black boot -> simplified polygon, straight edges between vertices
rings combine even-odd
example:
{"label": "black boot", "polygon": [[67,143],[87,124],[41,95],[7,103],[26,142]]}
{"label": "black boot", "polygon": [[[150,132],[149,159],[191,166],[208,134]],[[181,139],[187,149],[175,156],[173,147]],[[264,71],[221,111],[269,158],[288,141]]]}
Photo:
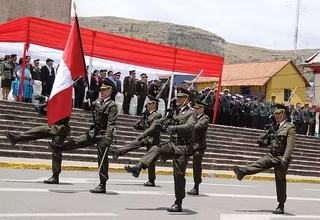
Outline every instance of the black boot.
{"label": "black boot", "polygon": [[62,148],[61,147],[57,145],[52,143],[53,142],[47,142],[49,147],[51,148],[53,153],[57,156],[59,156],[61,152],[61,149],[58,148]]}
{"label": "black boot", "polygon": [[93,193],[106,193],[106,185],[101,183],[94,189],[91,189],[90,192]]}
{"label": "black boot", "polygon": [[12,147],[13,145],[13,148],[20,139],[20,135],[15,135],[10,132],[7,130],[6,129],[5,134],[6,136],[9,141],[10,141]]}
{"label": "black boot", "polygon": [[167,208],[167,211],[170,212],[182,212],[182,205],[180,204],[176,204],[176,203],[171,206],[172,207]]}
{"label": "black boot", "polygon": [[152,181],[149,180],[148,182],[144,183],[144,186],[149,187],[155,187],[155,183],[156,182]]}
{"label": "black boot", "polygon": [[125,169],[128,173],[132,173],[132,175],[136,178],[138,178],[142,169],[142,167],[143,167],[141,163],[138,164],[133,166],[130,166],[128,165],[124,167]]}
{"label": "black boot", "polygon": [[246,171],[244,169],[237,166],[234,166],[233,170],[236,175],[237,175],[237,178],[240,182],[246,174]]}
{"label": "black boot", "polygon": [[284,204],[280,203],[279,203],[278,207],[273,211],[273,214],[284,214]]}
{"label": "black boot", "polygon": [[51,176],[48,180],[44,180],[44,183],[47,184],[59,184],[59,176],[54,174],[53,173],[52,178]]}
{"label": "black boot", "polygon": [[188,195],[199,195],[199,185],[195,185],[194,188],[187,192]]}

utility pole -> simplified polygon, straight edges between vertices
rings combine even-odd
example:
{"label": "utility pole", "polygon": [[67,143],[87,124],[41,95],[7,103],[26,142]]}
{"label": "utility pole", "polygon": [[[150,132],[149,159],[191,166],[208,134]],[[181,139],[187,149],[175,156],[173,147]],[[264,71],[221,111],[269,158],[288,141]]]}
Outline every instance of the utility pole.
{"label": "utility pole", "polygon": [[297,0],[296,18],[296,22],[294,36],[294,58],[297,59],[297,47],[298,37],[299,27],[298,29],[299,25],[299,19],[300,9],[301,1],[299,0]]}

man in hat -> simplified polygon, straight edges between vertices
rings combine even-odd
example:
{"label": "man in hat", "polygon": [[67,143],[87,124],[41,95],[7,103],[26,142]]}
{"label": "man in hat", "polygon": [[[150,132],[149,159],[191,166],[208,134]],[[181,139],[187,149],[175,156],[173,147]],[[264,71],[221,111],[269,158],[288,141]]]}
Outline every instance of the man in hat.
{"label": "man in hat", "polygon": [[257,129],[259,128],[259,117],[260,113],[259,111],[260,107],[258,106],[260,106],[260,102],[258,102],[258,97],[256,96],[253,97],[253,102],[251,102],[251,108],[252,124],[252,128]]}
{"label": "man in hat", "polygon": [[276,102],[275,104],[276,96],[274,95],[271,96],[271,101],[267,102],[267,106],[269,114],[270,115],[274,115],[275,107]]}
{"label": "man in hat", "polygon": [[90,190],[91,193],[106,193],[106,183],[109,177],[108,174],[108,170],[109,164],[108,159],[108,155],[105,155],[112,142],[113,138],[113,133],[116,125],[116,121],[118,114],[117,106],[115,102],[111,98],[113,84],[108,81],[104,80],[102,85],[100,89],[100,93],[101,97],[96,100],[93,104],[94,111],[95,117],[94,125],[90,126],[90,130],[79,136],[73,138],[67,142],[63,144],[49,144],[52,149],[53,153],[58,154],[62,151],[70,151],[75,149],[88,147],[97,144],[98,156],[98,168],[102,162],[102,165],[99,171],[100,183],[95,189]]}
{"label": "man in hat", "polygon": [[[230,117],[230,112],[231,94],[229,92],[231,91],[228,89],[224,89],[224,93],[220,96],[221,108],[221,112],[219,112],[220,116],[220,124],[225,125],[229,125]],[[230,100],[229,98],[230,96]]]}
{"label": "man in hat", "polygon": [[262,130],[264,130],[266,123],[268,123],[268,121],[267,121],[269,113],[267,105],[265,101],[265,98],[264,97],[260,97],[259,102],[259,124],[258,128]]}
{"label": "man in hat", "polygon": [[274,129],[274,132],[272,132],[263,139],[260,139],[258,143],[263,146],[269,146],[270,152],[265,156],[254,163],[250,164],[246,167],[241,167],[235,166],[234,171],[236,175],[238,180],[242,180],[244,176],[248,175],[252,175],[274,167],[275,171],[275,175],[277,194],[277,199],[279,203],[278,207],[272,212],[275,214],[284,214],[284,206],[287,197],[286,192],[286,176],[287,172],[291,159],[291,155],[293,151],[295,146],[296,136],[295,126],[291,123],[287,122],[288,116],[288,107],[280,104],[276,104],[275,116],[275,120],[277,124]]}
{"label": "man in hat", "polygon": [[118,93],[121,93],[122,91],[122,84],[120,79],[121,75],[121,72],[118,72],[114,74],[117,81],[117,89]]}
{"label": "man in hat", "polygon": [[176,108],[173,113],[172,117],[161,119],[155,127],[155,129],[161,129],[170,134],[170,140],[157,146],[153,146],[140,160],[138,164],[133,166],[125,166],[125,169],[135,177],[138,177],[142,169],[147,169],[149,165],[155,162],[160,157],[166,157],[164,158],[172,157],[173,161],[175,197],[176,197],[175,203],[166,210],[169,212],[182,212],[182,201],[185,197],[185,184],[186,186],[185,173],[189,158],[192,154],[194,141],[194,129],[197,119],[197,113],[188,104],[190,100],[191,93],[186,89],[179,87],[176,102]]}
{"label": "man in hat", "polygon": [[310,130],[309,126],[310,124],[310,115],[309,104],[307,104],[309,103],[305,104],[304,109],[302,111],[302,134],[307,135],[309,129]]}
{"label": "man in hat", "polygon": [[32,79],[35,80],[40,80],[40,74],[41,70],[39,66],[40,59],[35,59],[34,61],[34,65],[32,73]]}
{"label": "man in hat", "polygon": [[123,113],[125,114],[129,114],[130,104],[132,97],[135,95],[136,91],[136,85],[137,81],[136,78],[136,74],[135,70],[132,70],[128,72],[130,75],[125,77],[124,79],[123,86],[124,101],[123,102]]}
{"label": "man in hat", "polygon": [[[147,100],[146,110],[141,118],[133,125],[136,130],[141,130],[144,132],[139,135],[137,139],[118,149],[114,148],[111,148],[111,154],[116,160],[120,156],[122,156],[141,147],[146,146],[148,152],[152,146],[160,144],[160,130],[155,129],[156,123],[162,118],[162,114],[157,111],[158,107],[159,99],[155,98],[152,96],[148,96],[148,102]],[[155,173],[155,164],[153,161],[148,167],[148,181],[144,184],[145,186],[154,187],[155,185],[156,174]]]}
{"label": "man in hat", "polygon": [[41,67],[40,74],[42,85],[42,95],[46,96],[50,96],[53,85],[55,78],[55,71],[53,67],[53,62],[55,62],[51,59],[49,57],[46,61],[46,65]]}
{"label": "man in hat", "polygon": [[301,107],[301,103],[296,103],[296,107],[292,112],[293,122],[296,128],[296,130],[298,134],[302,134],[302,129],[303,119]]}
{"label": "man in hat", "polygon": [[137,115],[140,116],[144,106],[144,103],[148,94],[148,87],[147,80],[148,78],[146,74],[144,73],[140,74],[141,80],[137,82],[136,89],[136,95],[138,100],[137,111]]}
{"label": "man in hat", "polygon": [[[71,130],[69,124],[70,117],[61,120],[57,122],[53,125],[44,125],[35,127],[27,131],[17,134],[11,133],[13,132],[6,131],[6,136],[9,141],[13,147],[20,142],[24,142],[37,140],[41,139],[52,138],[52,144],[62,144],[70,133]],[[59,175],[61,172],[62,154],[60,153],[58,154],[52,154],[52,171],[53,175],[48,180],[44,180],[44,184],[59,184]],[[39,100],[44,101],[45,97],[41,96]]]}
{"label": "man in hat", "polygon": [[208,116],[204,114],[205,108],[207,104],[196,99],[196,103],[194,107],[196,110],[198,115],[197,118],[197,122],[195,125],[194,136],[195,134],[195,142],[193,154],[193,169],[194,187],[186,194],[190,195],[199,195],[199,186],[202,181],[202,161],[205,151],[207,147],[206,139],[207,131],[209,124],[209,120],[210,120]]}
{"label": "man in hat", "polygon": [[160,81],[157,79],[156,78],[150,86],[149,89],[149,95],[154,96],[152,97],[156,97],[159,93],[160,91],[160,87],[159,85]]}
{"label": "man in hat", "polygon": [[316,105],[313,105],[311,109],[309,110],[310,114],[310,121],[309,125],[310,123],[309,135],[314,136],[315,132],[316,120]]}

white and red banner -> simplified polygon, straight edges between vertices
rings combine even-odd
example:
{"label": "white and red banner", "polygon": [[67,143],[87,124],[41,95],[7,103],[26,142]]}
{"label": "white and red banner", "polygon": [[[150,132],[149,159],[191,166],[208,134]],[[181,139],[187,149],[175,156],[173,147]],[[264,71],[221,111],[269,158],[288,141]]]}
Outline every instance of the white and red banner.
{"label": "white and red banner", "polygon": [[81,76],[85,77],[85,68],[86,68],[82,46],[80,31],[77,17],[75,17],[70,32],[62,57],[55,79],[48,103],[48,110],[47,114],[48,120],[48,125],[51,125],[64,118],[71,116],[72,110],[72,100],[73,82],[76,78]]}

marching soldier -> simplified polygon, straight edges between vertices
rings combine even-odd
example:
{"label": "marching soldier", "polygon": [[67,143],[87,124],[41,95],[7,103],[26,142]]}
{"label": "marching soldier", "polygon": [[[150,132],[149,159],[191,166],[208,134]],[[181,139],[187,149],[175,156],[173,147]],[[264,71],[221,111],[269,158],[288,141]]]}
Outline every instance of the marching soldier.
{"label": "marching soldier", "polygon": [[[155,98],[152,96],[148,96],[148,100],[145,113],[134,125],[135,130],[145,130],[137,139],[123,147],[118,149],[111,148],[111,153],[115,159],[143,146],[146,146],[148,152],[152,146],[160,144],[160,131],[155,129],[156,124],[163,116],[157,111],[159,99]],[[156,174],[155,173],[155,163],[151,163],[148,167],[148,182],[145,183],[144,186],[154,187],[155,185]]]}
{"label": "marching soldier", "polygon": [[208,116],[204,114],[206,104],[200,101],[196,101],[196,105],[194,107],[196,110],[198,114],[194,132],[196,145],[194,145],[193,158],[193,169],[194,185],[195,183],[194,188],[187,192],[188,195],[199,195],[199,186],[202,181],[202,161],[205,151],[207,147],[206,139],[207,131],[209,124],[209,120],[210,120]]}
{"label": "marching soldier", "polygon": [[295,146],[296,135],[295,126],[291,123],[287,122],[288,116],[288,108],[285,106],[277,103],[275,113],[275,119],[277,124],[277,128],[271,128],[268,133],[264,137],[259,140],[259,145],[266,145],[270,147],[270,152],[265,156],[259,160],[251,164],[244,168],[236,166],[234,167],[234,171],[237,176],[237,179],[241,181],[245,175],[252,175],[274,167],[275,171],[276,186],[277,194],[277,199],[279,203],[278,207],[273,211],[273,214],[284,214],[284,206],[287,197],[286,192],[286,176],[287,172],[291,159],[291,155]]}
{"label": "marching soldier", "polygon": [[[20,142],[32,141],[41,139],[52,138],[52,144],[62,144],[65,140],[67,136],[69,136],[71,129],[68,124],[71,117],[66,118],[61,120],[57,122],[53,125],[44,125],[35,127],[25,132],[18,134],[14,134],[6,130],[6,137],[10,142],[13,147]],[[52,154],[52,171],[53,175],[48,180],[44,180],[44,184],[59,184],[59,175],[61,172],[62,155],[60,151],[58,154]]]}
{"label": "marching soldier", "polygon": [[115,102],[111,100],[112,88],[115,88],[111,82],[104,80],[102,85],[100,89],[101,98],[99,98],[93,103],[95,116],[94,126],[93,124],[88,132],[79,136],[73,138],[67,142],[63,144],[49,144],[55,154],[57,154],[63,151],[69,151],[80,148],[84,148],[92,145],[97,144],[98,154],[98,167],[102,163],[101,169],[99,173],[100,180],[100,184],[94,189],[90,190],[91,193],[106,193],[106,183],[109,177],[108,174],[108,170],[109,166],[108,157],[106,153],[107,148],[109,148],[112,142],[113,138],[113,134],[118,114],[117,106]]}
{"label": "marching soldier", "polygon": [[189,158],[193,151],[194,134],[194,130],[197,115],[194,109],[190,108],[188,104],[190,100],[191,93],[187,90],[180,87],[177,94],[176,105],[177,109],[173,112],[172,117],[166,117],[160,120],[155,129],[160,129],[159,126],[168,133],[170,134],[170,140],[157,146],[153,146],[140,160],[139,164],[132,166],[125,166],[125,169],[135,177],[138,177],[142,169],[146,169],[149,165],[157,160],[160,156],[168,158],[169,157],[173,157],[174,182],[175,188],[175,195],[176,199],[174,204],[166,210],[169,212],[182,212],[182,201],[185,197],[185,184],[186,186],[185,173]]}
{"label": "marching soldier", "polygon": [[138,117],[141,113],[142,112],[145,100],[148,94],[148,87],[147,80],[148,78],[146,74],[144,73],[143,73],[140,75],[141,79],[138,83],[137,81],[136,89],[136,93],[138,101],[137,112]]}

